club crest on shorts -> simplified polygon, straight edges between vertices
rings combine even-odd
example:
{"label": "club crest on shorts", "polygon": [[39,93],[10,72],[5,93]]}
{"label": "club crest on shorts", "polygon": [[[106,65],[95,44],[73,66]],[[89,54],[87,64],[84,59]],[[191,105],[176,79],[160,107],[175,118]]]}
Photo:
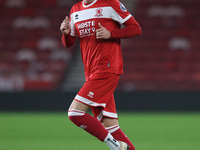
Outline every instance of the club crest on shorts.
{"label": "club crest on shorts", "polygon": [[96,13],[95,17],[99,17],[103,16],[103,9],[102,8],[98,8],[97,10],[96,8]]}
{"label": "club crest on shorts", "polygon": [[124,12],[128,11],[127,10],[125,6],[121,3],[120,4],[120,9]]}
{"label": "club crest on shorts", "polygon": [[86,96],[90,96],[88,97],[93,98],[94,94],[94,93],[90,91],[88,95]]}

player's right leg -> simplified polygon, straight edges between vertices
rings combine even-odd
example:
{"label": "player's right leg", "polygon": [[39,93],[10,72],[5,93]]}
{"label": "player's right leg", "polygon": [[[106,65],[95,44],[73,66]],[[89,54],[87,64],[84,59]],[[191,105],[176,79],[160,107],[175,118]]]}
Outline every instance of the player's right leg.
{"label": "player's right leg", "polygon": [[113,136],[107,131],[99,120],[92,116],[88,114],[86,114],[86,112],[89,108],[89,106],[75,100],[74,100],[71,105],[68,111],[68,116],[71,121],[75,124],[82,129],[86,131],[92,135],[96,137],[103,142],[105,142],[110,149],[113,150],[127,150],[122,147],[123,145],[123,143],[119,142],[113,138]]}

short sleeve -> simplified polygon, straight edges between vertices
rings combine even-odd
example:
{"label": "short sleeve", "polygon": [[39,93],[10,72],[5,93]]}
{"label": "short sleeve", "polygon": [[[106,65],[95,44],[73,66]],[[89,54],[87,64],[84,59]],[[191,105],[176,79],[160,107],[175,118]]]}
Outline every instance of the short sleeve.
{"label": "short sleeve", "polygon": [[126,8],[120,1],[116,0],[112,0],[111,8],[112,7],[111,13],[112,19],[120,23],[121,24],[122,24],[128,20],[128,19],[132,17],[132,15],[128,12]]}

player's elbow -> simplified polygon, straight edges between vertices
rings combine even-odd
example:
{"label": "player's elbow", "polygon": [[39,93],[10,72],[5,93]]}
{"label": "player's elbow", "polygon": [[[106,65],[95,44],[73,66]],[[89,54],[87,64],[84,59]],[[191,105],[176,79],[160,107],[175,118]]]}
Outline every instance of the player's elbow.
{"label": "player's elbow", "polygon": [[141,35],[142,33],[142,27],[141,29],[140,25],[138,25],[138,35]]}
{"label": "player's elbow", "polygon": [[142,34],[142,30],[139,24],[135,24],[130,26],[130,31],[129,29],[128,34],[130,34],[130,37],[133,37],[138,36]]}
{"label": "player's elbow", "polygon": [[64,46],[67,48],[71,47],[74,43],[75,42],[75,38],[70,36],[65,36],[63,33],[62,39],[61,39]]}
{"label": "player's elbow", "polygon": [[142,33],[142,29],[140,25],[138,23],[137,28],[137,35],[141,35]]}
{"label": "player's elbow", "polygon": [[73,44],[71,43],[63,43],[63,45],[67,48],[71,47]]}
{"label": "player's elbow", "polygon": [[62,41],[64,42],[62,42],[64,47],[68,48],[72,46],[72,44],[67,44],[69,43]]}

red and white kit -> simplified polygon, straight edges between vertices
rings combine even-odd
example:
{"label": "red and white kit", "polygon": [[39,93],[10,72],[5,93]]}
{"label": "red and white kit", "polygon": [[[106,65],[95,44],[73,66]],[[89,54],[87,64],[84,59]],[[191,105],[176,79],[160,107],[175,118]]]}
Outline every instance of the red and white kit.
{"label": "red and white kit", "polygon": [[[116,0],[95,0],[91,3],[87,5],[82,2],[76,4],[72,7],[70,15],[71,31],[70,36],[63,35],[62,40],[64,45],[67,47],[72,44],[76,36],[78,36],[80,41],[80,45],[85,72],[86,82],[74,99],[78,101],[91,106],[94,116],[101,120],[103,115],[112,118],[117,118],[117,116],[114,99],[113,93],[117,85],[119,79],[119,75],[123,73],[123,63],[121,51],[121,47],[120,38],[132,37],[137,35],[142,31],[138,31],[138,25],[138,24],[132,16],[126,9],[123,4]],[[99,23],[111,32],[111,38],[107,40],[99,39],[96,38],[96,30],[99,29]],[[121,24],[123,24],[126,26],[130,24],[132,25],[130,29],[127,28],[119,32],[115,32],[121,28]],[[134,30],[135,25],[137,28]]]}

